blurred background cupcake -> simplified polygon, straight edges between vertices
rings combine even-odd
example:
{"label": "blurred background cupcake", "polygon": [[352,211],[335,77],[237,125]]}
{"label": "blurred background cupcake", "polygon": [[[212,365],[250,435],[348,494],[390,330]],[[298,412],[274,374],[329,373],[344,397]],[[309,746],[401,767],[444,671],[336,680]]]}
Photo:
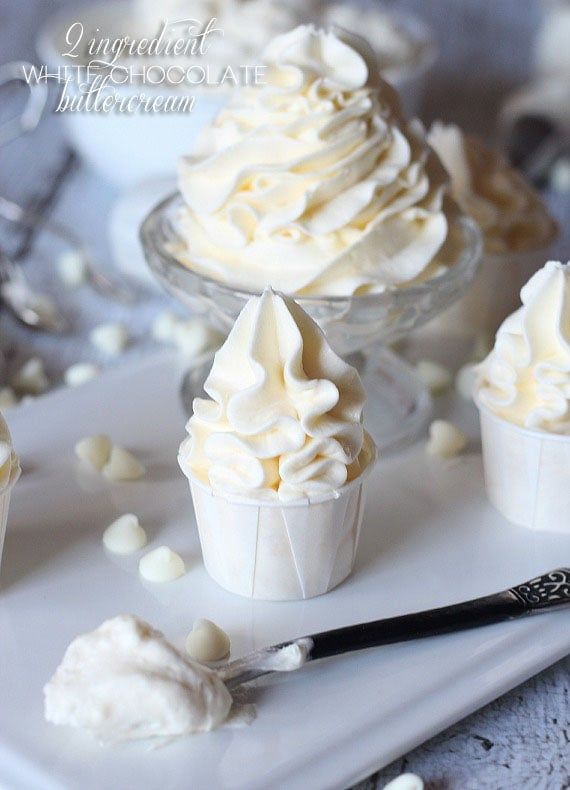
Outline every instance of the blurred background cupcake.
{"label": "blurred background cupcake", "polygon": [[539,194],[521,174],[511,167],[502,155],[475,136],[465,135],[457,125],[435,122],[430,128],[427,139],[440,158],[451,178],[451,193],[463,211],[477,222],[483,233],[485,251],[481,268],[471,287],[464,297],[430,325],[432,331],[470,336],[485,331],[494,333],[504,318],[516,308],[521,287],[548,256],[549,247],[558,234],[558,228]]}

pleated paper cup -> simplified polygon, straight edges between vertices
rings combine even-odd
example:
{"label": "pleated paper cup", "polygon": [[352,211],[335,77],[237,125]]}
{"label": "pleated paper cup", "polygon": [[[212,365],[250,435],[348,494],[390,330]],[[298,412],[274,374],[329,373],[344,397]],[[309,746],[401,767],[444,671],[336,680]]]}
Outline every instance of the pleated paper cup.
{"label": "pleated paper cup", "polygon": [[570,535],[570,488],[569,479],[570,459],[570,436],[552,434],[520,427],[496,415],[479,402],[484,469],[487,494],[494,507],[508,520],[514,524],[534,530]]}
{"label": "pleated paper cup", "polygon": [[440,315],[428,324],[426,329],[431,332],[442,335],[452,334],[474,336],[482,332],[495,333],[503,321],[520,306],[520,291],[533,274],[544,264],[547,254],[547,247],[536,250],[498,255],[485,254],[478,273],[466,294]]}
{"label": "pleated paper cup", "polygon": [[376,451],[369,437],[371,455],[368,464],[359,477],[335,492],[308,500],[285,501],[273,500],[258,500],[217,493],[193,476],[189,478],[205,566],[210,576],[225,589],[238,595],[259,600],[297,600],[311,598],[328,592],[347,578],[353,569],[360,535],[365,501],[365,481],[375,462]]}

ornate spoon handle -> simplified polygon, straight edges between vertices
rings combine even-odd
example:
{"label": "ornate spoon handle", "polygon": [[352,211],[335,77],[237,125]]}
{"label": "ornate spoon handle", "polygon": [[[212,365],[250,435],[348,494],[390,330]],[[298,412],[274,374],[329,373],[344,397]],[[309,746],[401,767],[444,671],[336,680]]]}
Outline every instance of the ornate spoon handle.
{"label": "ornate spoon handle", "polygon": [[313,647],[309,656],[312,660],[359,649],[453,632],[504,621],[570,604],[570,569],[558,569],[499,593],[444,607],[324,632],[312,636]]}
{"label": "ornate spoon handle", "polygon": [[[514,619],[531,614],[544,612],[570,605],[570,568],[561,568],[498,593],[445,607],[349,626],[319,633],[273,646],[232,662],[220,671],[229,689],[274,671],[288,671],[299,668],[306,662],[367,648],[454,632]],[[286,649],[299,651],[298,661],[284,661]]]}

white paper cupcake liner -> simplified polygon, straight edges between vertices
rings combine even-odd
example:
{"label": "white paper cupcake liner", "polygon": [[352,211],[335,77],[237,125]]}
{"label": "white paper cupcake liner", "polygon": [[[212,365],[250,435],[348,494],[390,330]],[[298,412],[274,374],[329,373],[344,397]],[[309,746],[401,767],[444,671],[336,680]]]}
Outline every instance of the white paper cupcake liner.
{"label": "white paper cupcake liner", "polygon": [[466,294],[440,315],[428,324],[427,330],[439,334],[473,336],[481,332],[495,333],[503,321],[520,306],[520,291],[533,274],[542,266],[547,258],[547,247],[535,250],[499,255],[484,255],[479,271]]}
{"label": "white paper cupcake liner", "polygon": [[487,494],[494,507],[507,519],[514,524],[538,531],[570,534],[570,488],[569,479],[570,459],[570,437],[522,428],[499,417],[478,403],[480,412],[483,456]]}
{"label": "white paper cupcake liner", "polygon": [[365,480],[375,462],[375,451],[367,467],[360,476],[337,491],[309,502],[289,502],[255,500],[215,493],[204,483],[191,477],[190,483],[205,566],[210,576],[225,589],[242,596],[262,600],[293,600],[310,598],[326,593],[346,579],[353,569],[360,535],[365,501]]}

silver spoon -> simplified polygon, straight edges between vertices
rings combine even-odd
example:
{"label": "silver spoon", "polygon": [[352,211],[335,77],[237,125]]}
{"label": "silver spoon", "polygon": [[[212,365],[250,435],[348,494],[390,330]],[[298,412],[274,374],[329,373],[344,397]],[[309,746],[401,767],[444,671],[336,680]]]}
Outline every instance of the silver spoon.
{"label": "silver spoon", "polygon": [[[36,291],[30,286],[21,266],[0,251],[0,292],[6,305],[16,317],[26,325],[35,329],[62,334],[69,329],[69,324],[49,297]],[[23,82],[29,92],[29,98],[22,112],[0,126],[0,147],[36,128],[41,119],[48,97],[48,91],[45,83],[29,84],[25,78],[25,70],[32,67],[23,60],[0,65],[0,86],[13,81]],[[12,201],[0,196],[0,215],[5,219],[31,227],[43,225],[74,247],[89,262],[83,246],[66,228],[31,211],[27,211]],[[89,265],[90,279],[94,286],[103,293],[126,303],[131,303],[136,300],[133,294],[110,280]]]}
{"label": "silver spoon", "polygon": [[230,691],[257,678],[277,672],[288,672],[299,669],[308,662],[368,648],[460,631],[545,612],[570,605],[570,568],[561,568],[498,593],[449,606],[346,627],[319,633],[268,647],[231,662],[217,670]]}
{"label": "silver spoon", "polygon": [[62,240],[78,254],[84,260],[87,270],[89,279],[94,288],[105,296],[127,305],[134,304],[138,299],[138,295],[132,288],[128,288],[104,275],[94,266],[82,241],[75,235],[73,231],[54,220],[46,218],[22,207],[16,203],[0,195],[0,216],[9,221],[31,227],[40,225]]}
{"label": "silver spoon", "polygon": [[[67,323],[49,297],[36,292],[30,287],[21,267],[0,250],[0,292],[6,305],[18,319],[28,326],[53,332],[62,332],[67,330]],[[48,91],[45,83],[29,84],[25,81],[24,71],[26,67],[31,68],[30,64],[20,61],[0,65],[0,86],[12,81],[23,82],[29,91],[29,98],[22,112],[0,126],[0,147],[36,128],[42,116],[48,97]]]}
{"label": "silver spoon", "polygon": [[29,93],[28,100],[21,113],[0,126],[0,147],[5,144],[36,128],[43,114],[48,98],[48,88],[46,82],[29,83],[25,80],[25,71],[33,68],[32,64],[25,61],[6,62],[0,66],[0,86],[12,82],[19,82],[25,85]]}

